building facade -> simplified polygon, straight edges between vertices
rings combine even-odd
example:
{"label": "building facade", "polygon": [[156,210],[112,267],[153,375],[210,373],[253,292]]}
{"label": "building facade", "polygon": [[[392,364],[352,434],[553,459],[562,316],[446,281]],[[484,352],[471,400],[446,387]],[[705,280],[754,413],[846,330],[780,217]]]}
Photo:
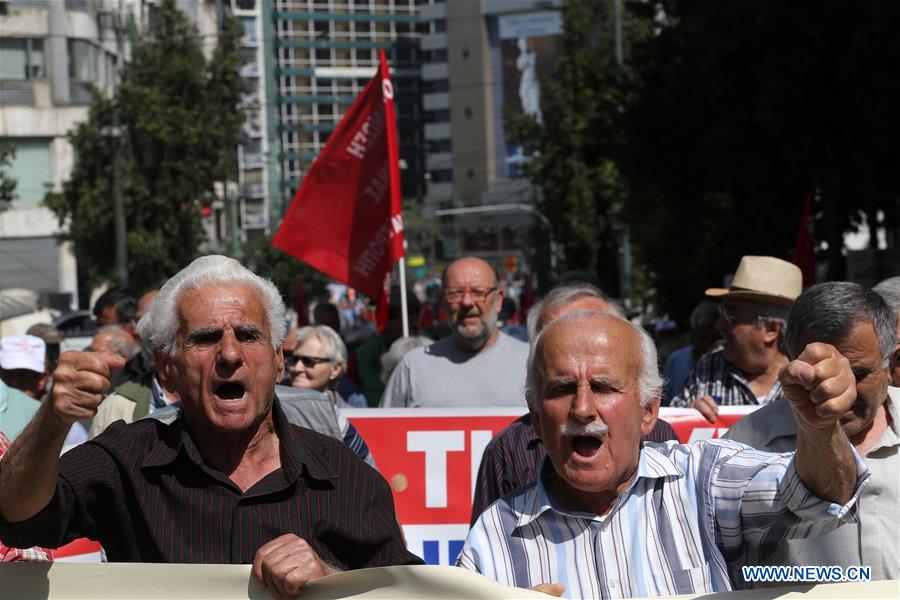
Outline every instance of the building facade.
{"label": "building facade", "polygon": [[88,89],[91,84],[106,94],[112,94],[116,85],[118,69],[125,53],[117,39],[116,30],[124,25],[120,2],[76,0],[1,0],[0,8],[0,142],[10,145],[16,153],[8,172],[17,180],[16,197],[9,209],[0,215],[0,288],[27,288],[51,297],[60,308],[74,306],[78,298],[76,264],[69,244],[57,241],[60,226],[52,212],[41,205],[48,187],[59,192],[72,167],[74,157],[66,136],[75,125],[87,117],[91,96]]}
{"label": "building facade", "polygon": [[[395,92],[403,199],[420,199],[424,193],[424,155],[422,151],[420,90],[419,23],[416,0],[274,0],[261,3],[264,42],[267,47],[267,87],[265,92],[269,141],[267,150],[268,170],[270,230],[277,227],[304,175],[347,109],[377,70],[379,50],[385,51],[390,65]],[[236,0],[240,3],[253,4],[252,0]]]}
{"label": "building facade", "polygon": [[428,186],[424,201],[425,215],[438,215],[448,211],[456,215],[441,217],[437,253],[444,261],[463,254],[478,254],[497,263],[520,264],[526,257],[527,239],[535,222],[533,208],[539,191],[519,176],[526,155],[507,140],[503,122],[504,112],[527,113],[540,120],[540,80],[552,74],[562,32],[560,0],[430,0],[419,8],[424,33],[421,37],[424,126]]}

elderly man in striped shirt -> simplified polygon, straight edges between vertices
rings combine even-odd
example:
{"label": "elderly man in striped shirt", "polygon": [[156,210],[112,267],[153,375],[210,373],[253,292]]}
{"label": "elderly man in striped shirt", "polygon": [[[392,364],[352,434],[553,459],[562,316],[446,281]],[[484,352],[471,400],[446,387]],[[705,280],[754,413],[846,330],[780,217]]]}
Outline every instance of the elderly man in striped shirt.
{"label": "elderly man in striped shirt", "polygon": [[650,431],[657,418],[661,385],[653,342],[641,329],[616,315],[580,311],[561,317],[544,328],[530,354],[526,391],[536,433],[543,439],[548,456],[535,483],[503,497],[485,511],[470,532],[457,564],[508,585],[533,587],[575,598],[615,598],[724,591],[743,586],[740,567],[756,563],[760,555],[788,538],[818,535],[854,518],[859,491],[870,473],[850,445],[838,422],[855,401],[854,379],[848,361],[830,345],[813,343],[779,375],[798,423],[798,448],[796,454],[769,454],[724,440],[705,440],[688,445],[640,443],[640,436]]}

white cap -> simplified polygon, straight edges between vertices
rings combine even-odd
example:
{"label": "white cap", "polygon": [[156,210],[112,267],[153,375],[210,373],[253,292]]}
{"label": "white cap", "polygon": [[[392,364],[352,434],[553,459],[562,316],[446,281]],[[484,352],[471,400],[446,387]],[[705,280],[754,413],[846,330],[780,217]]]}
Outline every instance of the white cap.
{"label": "white cap", "polygon": [[31,335],[10,335],[0,339],[0,368],[6,370],[25,369],[41,373],[45,373],[45,364],[46,344],[42,339]]}

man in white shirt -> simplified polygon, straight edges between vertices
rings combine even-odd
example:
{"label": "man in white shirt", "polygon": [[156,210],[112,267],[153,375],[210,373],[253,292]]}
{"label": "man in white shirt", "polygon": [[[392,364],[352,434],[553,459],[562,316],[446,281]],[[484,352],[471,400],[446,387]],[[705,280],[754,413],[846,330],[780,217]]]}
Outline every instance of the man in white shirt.
{"label": "man in white shirt", "polygon": [[577,311],[551,322],[539,334],[530,356],[526,392],[535,430],[546,446],[547,458],[536,482],[498,500],[483,513],[470,532],[457,564],[505,584],[521,587],[561,583],[567,597],[617,598],[725,591],[746,586],[741,567],[755,564],[759,556],[789,538],[818,535],[849,519],[868,471],[849,443],[838,421],[855,403],[856,394],[849,362],[828,344],[809,344],[798,359],[783,368],[780,379],[800,426],[796,454],[769,454],[726,440],[702,440],[689,445],[640,443],[640,435],[652,429],[658,413],[661,384],[654,345],[646,332],[620,317],[604,313]]}

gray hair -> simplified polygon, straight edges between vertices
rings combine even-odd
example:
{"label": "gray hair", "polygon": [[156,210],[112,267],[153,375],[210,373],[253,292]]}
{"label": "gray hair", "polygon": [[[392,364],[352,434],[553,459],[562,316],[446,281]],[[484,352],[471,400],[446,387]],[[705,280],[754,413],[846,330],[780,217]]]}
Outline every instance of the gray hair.
{"label": "gray hair", "polygon": [[412,350],[418,347],[428,346],[432,344],[433,340],[424,336],[409,336],[399,338],[392,343],[388,351],[381,357],[380,361],[382,370],[380,376],[382,381],[386,384],[394,370],[405,355]]}
{"label": "gray hair", "polygon": [[897,319],[900,320],[900,276],[896,276],[884,280],[876,285],[872,289],[882,297],[893,311]]}
{"label": "gray hair", "polygon": [[660,397],[663,381],[658,368],[656,347],[650,335],[642,328],[635,325],[626,319],[616,314],[585,310],[578,310],[555,319],[540,331],[531,346],[528,359],[526,378],[526,399],[530,408],[534,408],[535,403],[542,399],[543,375],[544,366],[541,356],[543,337],[550,331],[566,323],[574,321],[603,320],[612,320],[624,323],[639,338],[642,364],[638,382],[641,407],[646,407],[655,399]]}
{"label": "gray hair", "polygon": [[338,334],[331,327],[323,325],[312,325],[300,328],[297,332],[296,348],[298,349],[307,341],[312,338],[317,338],[322,344],[328,357],[336,364],[341,366],[346,369],[348,360],[348,352],[345,344]]}
{"label": "gray hair", "polygon": [[177,331],[181,323],[181,316],[178,310],[178,301],[184,292],[206,286],[221,285],[241,285],[256,291],[261,297],[265,306],[272,347],[279,350],[283,342],[286,331],[285,324],[285,307],[278,290],[272,282],[254,273],[232,258],[216,255],[199,257],[167,281],[162,287],[138,325],[139,334],[142,340],[146,340],[154,350],[165,352],[170,356],[174,354]]}
{"label": "gray hair", "polygon": [[799,296],[790,311],[787,332],[788,357],[795,359],[804,349],[803,341],[811,340],[837,345],[845,338],[855,324],[859,322],[872,322],[886,368],[895,349],[897,336],[896,321],[893,312],[883,298],[876,292],[855,283],[842,281],[821,283],[810,287]]}
{"label": "gray hair", "polygon": [[120,324],[111,324],[100,327],[93,336],[103,333],[113,334],[112,344],[114,352],[127,360],[132,358],[140,352],[140,345],[134,340],[132,335]]}
{"label": "gray hair", "polygon": [[543,315],[558,310],[571,303],[584,298],[595,298],[604,302],[610,306],[610,313],[625,319],[625,313],[619,303],[591,284],[585,283],[579,283],[554,288],[540,301],[533,305],[529,311],[527,319],[528,340],[535,340],[538,330],[538,324]]}

